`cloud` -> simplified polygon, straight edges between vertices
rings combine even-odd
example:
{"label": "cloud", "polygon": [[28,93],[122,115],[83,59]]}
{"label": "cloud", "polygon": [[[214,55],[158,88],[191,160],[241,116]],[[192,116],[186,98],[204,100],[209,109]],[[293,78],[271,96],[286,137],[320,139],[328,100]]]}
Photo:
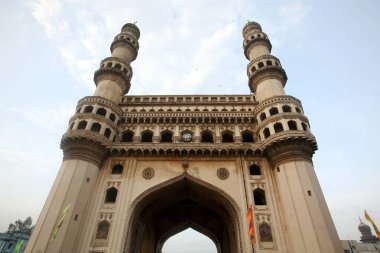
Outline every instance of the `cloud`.
{"label": "cloud", "polygon": [[35,127],[42,128],[51,132],[57,133],[61,133],[62,128],[68,124],[68,120],[75,110],[75,106],[71,104],[63,105],[59,107],[55,108],[42,108],[32,104],[28,104],[30,105],[26,105],[15,107],[5,107],[0,105],[0,111],[10,114],[14,115],[28,121],[28,124],[32,123]]}

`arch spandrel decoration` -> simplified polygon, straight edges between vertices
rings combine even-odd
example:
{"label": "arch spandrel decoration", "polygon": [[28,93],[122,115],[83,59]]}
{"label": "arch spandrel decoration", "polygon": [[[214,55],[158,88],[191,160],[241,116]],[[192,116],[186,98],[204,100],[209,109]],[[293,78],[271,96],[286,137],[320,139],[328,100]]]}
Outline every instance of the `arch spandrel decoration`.
{"label": "arch spandrel decoration", "polygon": [[162,247],[167,239],[186,228],[190,227],[203,234],[213,240],[218,249],[218,253],[228,253],[243,252],[243,236],[241,230],[241,210],[235,201],[226,193],[222,190],[208,183],[195,178],[183,172],[181,175],[157,185],[147,190],[138,196],[133,202],[129,210],[127,225],[123,245],[123,253],[142,253],[161,253]]}

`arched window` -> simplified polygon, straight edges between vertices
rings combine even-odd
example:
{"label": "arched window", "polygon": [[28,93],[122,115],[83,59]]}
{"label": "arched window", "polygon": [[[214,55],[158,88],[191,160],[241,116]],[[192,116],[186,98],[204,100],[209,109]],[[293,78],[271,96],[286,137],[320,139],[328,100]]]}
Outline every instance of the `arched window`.
{"label": "arched window", "polygon": [[106,128],[104,134],[105,137],[109,138],[111,134],[111,132],[110,128]]}
{"label": "arched window", "polygon": [[115,121],[116,117],[114,113],[111,113],[109,117],[109,118],[111,121]]}
{"label": "arched window", "polygon": [[245,131],[244,131],[241,133],[242,137],[242,142],[254,142],[253,136],[252,132],[251,132],[247,130]]}
{"label": "arched window", "polygon": [[125,131],[122,135],[122,142],[132,142],[133,140],[134,133],[131,131]]}
{"label": "arched window", "polygon": [[98,108],[96,112],[96,114],[103,116],[105,116],[107,112],[104,108]]}
{"label": "arched window", "polygon": [[307,123],[306,125],[303,121],[301,124],[304,131],[307,131],[308,128]]}
{"label": "arched window", "polygon": [[267,205],[265,194],[265,191],[264,190],[260,188],[256,188],[253,192],[254,197],[254,201],[255,205]]}
{"label": "arched window", "polygon": [[91,127],[91,131],[99,133],[100,129],[101,129],[101,125],[99,123],[95,122],[94,122]]}
{"label": "arched window", "polygon": [[83,120],[79,122],[77,129],[85,129],[87,125],[87,121]]}
{"label": "arched window", "polygon": [[233,135],[233,133],[229,131],[224,131],[222,134],[222,143],[229,143],[234,142]]}
{"label": "arched window", "polygon": [[74,125],[74,122],[72,122],[69,127],[69,130],[72,130]]}
{"label": "arched window", "polygon": [[288,124],[289,130],[297,130],[297,125],[295,121],[291,120],[287,122],[289,123]]}
{"label": "arched window", "polygon": [[141,142],[152,142],[153,138],[153,133],[151,131],[147,130],[148,131],[144,131],[141,136]]}
{"label": "arched window", "polygon": [[261,170],[260,166],[259,166],[255,164],[254,164],[249,167],[250,175],[255,175],[253,176],[260,175],[261,175]]}
{"label": "arched window", "polygon": [[163,131],[161,134],[161,142],[173,142],[173,134],[169,131]]}
{"label": "arched window", "polygon": [[289,105],[286,105],[282,106],[283,113],[284,112],[291,112],[291,107]]}
{"label": "arched window", "polygon": [[112,169],[111,174],[122,174],[123,170],[123,166],[121,164],[117,164],[113,166]]}
{"label": "arched window", "polygon": [[111,204],[116,202],[116,197],[117,199],[118,190],[114,187],[110,187],[112,188],[107,189],[106,194],[105,201],[103,202]]}
{"label": "arched window", "polygon": [[206,130],[207,131],[203,131],[201,134],[201,142],[206,143],[212,143],[214,142],[213,135],[211,132]]}
{"label": "arched window", "polygon": [[269,110],[270,114],[271,115],[275,115],[279,113],[277,107],[273,107]]}
{"label": "arched window", "polygon": [[301,111],[297,106],[295,109],[297,113],[301,113]]}
{"label": "arched window", "polygon": [[258,65],[259,69],[260,68],[264,67],[264,63],[263,62],[259,62]]}
{"label": "arched window", "polygon": [[93,109],[93,106],[86,106],[84,110],[84,113],[92,113]]}
{"label": "arched window", "polygon": [[81,109],[82,108],[78,108],[76,112],[76,113],[80,113]]}
{"label": "arched window", "polygon": [[104,220],[98,223],[98,225],[96,235],[96,239],[106,240],[108,237],[109,230],[110,228],[110,223],[106,220]]}
{"label": "arched window", "polygon": [[274,128],[276,134],[277,133],[284,131],[283,126],[280,122],[278,122],[274,124]]}
{"label": "arched window", "polygon": [[107,67],[112,67],[112,62],[108,62],[107,65]]}
{"label": "arched window", "polygon": [[273,65],[272,64],[272,62],[270,61],[266,61],[266,64],[269,66]]}
{"label": "arched window", "polygon": [[120,69],[120,71],[122,67],[118,62],[117,65],[116,63],[114,67],[117,69]]}
{"label": "arched window", "polygon": [[273,242],[273,237],[270,225],[264,222],[259,225],[259,229],[260,241],[263,242]]}
{"label": "arched window", "polygon": [[270,132],[269,128],[265,128],[263,131],[264,137],[267,138],[270,136]]}
{"label": "arched window", "polygon": [[266,119],[266,115],[264,111],[263,113],[260,114],[260,120],[262,121]]}

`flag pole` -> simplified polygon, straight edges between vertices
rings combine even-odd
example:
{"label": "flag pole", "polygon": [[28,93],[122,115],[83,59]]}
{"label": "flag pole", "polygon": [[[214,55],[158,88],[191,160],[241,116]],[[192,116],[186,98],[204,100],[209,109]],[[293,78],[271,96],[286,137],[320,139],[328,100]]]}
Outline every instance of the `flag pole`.
{"label": "flag pole", "polygon": [[[243,178],[243,182],[246,204],[247,212],[251,206],[252,210],[254,208],[249,204],[248,195],[246,185],[246,181],[245,172],[243,166],[243,161],[242,156],[243,155],[239,154],[240,159],[240,163],[241,171]],[[252,247],[252,252],[255,253],[255,248],[253,243],[251,243]],[[254,216],[253,218],[252,216],[253,222],[253,227],[254,225]],[[253,216],[253,212],[252,215]]]}

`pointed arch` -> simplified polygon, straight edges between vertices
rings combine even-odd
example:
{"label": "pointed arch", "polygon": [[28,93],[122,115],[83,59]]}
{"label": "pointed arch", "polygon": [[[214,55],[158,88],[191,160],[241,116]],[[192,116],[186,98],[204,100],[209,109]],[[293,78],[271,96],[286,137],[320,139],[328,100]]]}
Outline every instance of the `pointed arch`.
{"label": "pointed arch", "polygon": [[[155,242],[148,241],[148,243],[155,243],[153,252],[158,253],[165,241],[174,234],[185,227],[191,227],[211,238],[215,240],[219,253],[243,253],[240,213],[240,209],[236,202],[225,192],[215,186],[184,173],[176,177],[152,187],[139,195],[131,204],[128,217],[130,217],[125,233],[123,253],[140,252],[143,242],[147,242],[146,238],[148,231],[154,232]],[[179,210],[183,211],[196,209],[196,212],[188,212],[180,217],[187,217],[183,220],[179,220],[171,219],[173,215],[178,214]],[[199,215],[205,219],[216,219],[210,222],[201,221],[195,217],[190,216],[197,213],[206,214],[208,215]],[[164,222],[160,222],[168,219],[177,223],[166,226]],[[210,226],[210,224],[218,224],[218,228]],[[184,208],[189,206],[190,204],[191,208]]]}

